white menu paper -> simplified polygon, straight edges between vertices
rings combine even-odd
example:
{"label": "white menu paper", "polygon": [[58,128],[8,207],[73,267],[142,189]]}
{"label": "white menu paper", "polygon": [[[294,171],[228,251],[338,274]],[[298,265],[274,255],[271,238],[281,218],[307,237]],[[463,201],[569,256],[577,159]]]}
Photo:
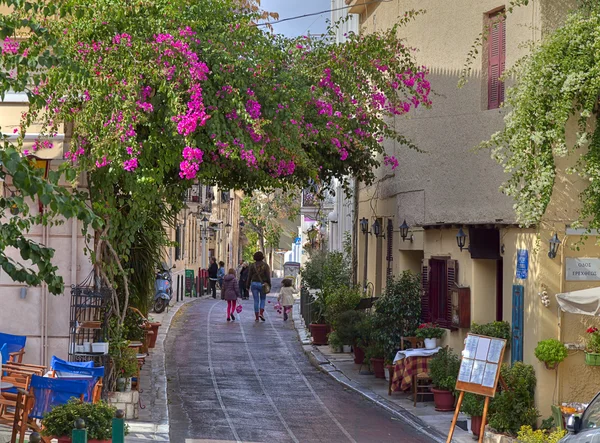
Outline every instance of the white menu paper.
{"label": "white menu paper", "polygon": [[469,335],[466,340],[465,343],[465,348],[463,351],[463,357],[466,358],[471,359],[475,358],[476,353],[478,345],[479,337],[475,336]]}
{"label": "white menu paper", "polygon": [[488,361],[496,363],[499,363],[502,350],[504,346],[504,342],[501,340],[492,340],[490,346],[487,359]]}
{"label": "white menu paper", "polygon": [[482,361],[474,361],[473,367],[470,380],[470,383],[478,384],[481,385],[483,380],[484,372],[485,367],[486,363]]}
{"label": "white menu paper", "polygon": [[464,358],[461,363],[458,379],[458,381],[465,382],[470,382],[471,375],[474,361],[469,359]]}
{"label": "white menu paper", "polygon": [[475,357],[475,359],[480,360],[487,360],[488,351],[489,349],[491,340],[488,338],[479,337],[477,349]]}
{"label": "white menu paper", "polygon": [[498,369],[498,365],[491,363],[487,363],[484,370],[482,386],[487,387],[495,387],[496,376]]}

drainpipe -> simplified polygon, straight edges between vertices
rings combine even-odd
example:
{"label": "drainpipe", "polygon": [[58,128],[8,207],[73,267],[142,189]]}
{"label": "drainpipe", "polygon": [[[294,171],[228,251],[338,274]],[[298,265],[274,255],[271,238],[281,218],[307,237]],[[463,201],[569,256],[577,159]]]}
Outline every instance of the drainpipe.
{"label": "drainpipe", "polygon": [[359,203],[359,183],[355,178],[354,185],[352,224],[352,282],[355,286],[357,283],[358,261],[358,225]]}
{"label": "drainpipe", "polygon": [[[564,293],[564,260],[565,262],[564,252],[565,246],[568,238],[565,231],[565,236],[561,245],[560,246],[560,266],[559,293]],[[558,339],[561,343],[563,340],[563,320],[564,314],[558,305]],[[557,393],[556,403],[562,396],[562,385],[560,376],[562,371],[561,366],[557,370],[557,378],[558,376],[556,395]]]}

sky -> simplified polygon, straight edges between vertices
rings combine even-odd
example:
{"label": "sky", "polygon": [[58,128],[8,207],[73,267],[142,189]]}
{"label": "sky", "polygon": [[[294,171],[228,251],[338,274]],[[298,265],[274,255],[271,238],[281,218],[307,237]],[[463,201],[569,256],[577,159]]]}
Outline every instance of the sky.
{"label": "sky", "polygon": [[[327,10],[331,9],[331,0],[261,0],[261,7],[270,12],[279,12],[280,19]],[[313,34],[318,34],[326,32],[326,20],[330,18],[330,12],[323,14],[290,21],[274,25],[275,32],[279,34],[283,34],[289,37],[294,37],[302,35],[306,35],[309,31]]]}

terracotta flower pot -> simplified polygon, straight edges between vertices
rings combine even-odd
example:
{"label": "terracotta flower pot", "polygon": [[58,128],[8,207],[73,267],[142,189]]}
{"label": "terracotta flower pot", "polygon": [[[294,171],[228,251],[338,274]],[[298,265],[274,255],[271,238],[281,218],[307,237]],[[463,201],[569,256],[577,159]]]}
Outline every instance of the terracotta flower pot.
{"label": "terracotta flower pot", "polygon": [[323,324],[309,324],[310,331],[313,339],[313,345],[328,345],[328,340],[327,336],[329,331],[329,325]]}
{"label": "terracotta flower pot", "polygon": [[365,357],[365,353],[363,349],[357,346],[353,346],[354,358],[354,363],[357,364],[363,364],[364,362]]}
{"label": "terracotta flower pot", "polygon": [[430,390],[434,393],[434,398],[435,410],[445,412],[454,410],[454,406],[455,400],[453,393],[450,391],[440,390],[433,388]]}
{"label": "terracotta flower pot", "polygon": [[158,334],[158,330],[162,323],[158,322],[151,322],[153,323],[148,323],[148,329],[154,333],[150,335],[150,340],[148,344],[149,349],[150,348],[154,348],[156,344]]}
{"label": "terracotta flower pot", "polygon": [[471,417],[471,430],[474,436],[479,436],[480,434],[482,420],[482,416],[475,416]]}
{"label": "terracotta flower pot", "polygon": [[376,378],[380,378],[385,379],[385,372],[384,359],[382,358],[371,358],[371,360],[370,361]]}
{"label": "terracotta flower pot", "polygon": [[[71,443],[72,441],[71,437],[57,437],[58,443]],[[112,439],[110,440],[104,440],[88,439],[87,442],[90,443],[112,443]]]}

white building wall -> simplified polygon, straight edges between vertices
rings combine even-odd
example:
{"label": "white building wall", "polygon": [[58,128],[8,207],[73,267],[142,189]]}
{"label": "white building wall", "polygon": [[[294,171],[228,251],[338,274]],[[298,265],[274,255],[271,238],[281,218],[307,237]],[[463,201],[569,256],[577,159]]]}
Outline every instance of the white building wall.
{"label": "white building wall", "polygon": [[333,25],[340,20],[348,17],[348,20],[340,24],[338,29],[336,31],[336,43],[342,43],[346,40],[346,36],[350,33],[358,34],[359,26],[359,16],[355,14],[348,14],[348,6],[345,0],[331,0],[331,7],[332,11],[331,16],[331,21]]}

